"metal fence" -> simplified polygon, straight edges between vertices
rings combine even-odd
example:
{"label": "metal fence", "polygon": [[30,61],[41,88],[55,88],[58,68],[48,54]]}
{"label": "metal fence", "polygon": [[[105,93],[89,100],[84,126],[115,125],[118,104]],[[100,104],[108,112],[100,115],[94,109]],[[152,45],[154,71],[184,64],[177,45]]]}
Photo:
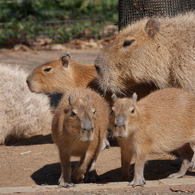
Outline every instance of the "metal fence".
{"label": "metal fence", "polygon": [[101,36],[109,36],[109,32],[105,35],[102,30],[106,25],[111,24],[115,24],[118,20],[118,0],[55,0],[51,1],[47,0],[0,0],[0,45],[4,44],[7,41],[14,37],[17,37],[27,39],[33,39],[38,37],[47,38],[52,38],[56,42],[67,42],[74,38],[85,36],[93,37],[97,39],[103,37]]}
{"label": "metal fence", "polygon": [[178,13],[190,11],[195,10],[195,0],[119,0],[119,29],[121,29],[131,22],[138,20],[146,16],[150,17],[154,15],[173,16],[178,14]]}
{"label": "metal fence", "polygon": [[103,30],[106,25],[113,25],[118,22],[119,29],[121,29],[133,21],[143,18],[144,16],[161,15],[175,15],[181,12],[195,10],[195,0],[55,0],[51,1],[47,0],[0,0],[0,46],[4,45],[6,42],[15,37],[25,40],[40,38],[52,38],[54,42],[66,43],[75,38],[87,38],[92,37],[96,39],[112,35],[118,28]]}

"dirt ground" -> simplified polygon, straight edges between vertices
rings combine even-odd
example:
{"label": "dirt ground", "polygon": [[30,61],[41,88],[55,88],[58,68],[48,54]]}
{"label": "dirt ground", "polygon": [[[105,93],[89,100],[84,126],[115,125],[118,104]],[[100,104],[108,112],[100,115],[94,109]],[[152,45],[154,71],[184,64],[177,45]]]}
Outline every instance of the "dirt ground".
{"label": "dirt ground", "polygon": [[[58,178],[60,177],[60,167],[58,153],[57,149],[52,140],[50,129],[35,135],[30,138],[6,145],[0,145],[0,187],[14,187],[23,186],[46,185],[44,184],[53,185],[57,185]],[[29,72],[39,65],[60,56],[65,52],[70,52],[74,60],[87,64],[92,64],[99,50],[70,50],[57,52],[51,51],[13,52],[9,50],[0,50],[0,62],[4,62],[10,64],[19,65]],[[97,161],[97,171],[101,178],[100,183],[119,181],[121,176],[120,163],[120,150],[115,141],[111,139],[111,147],[102,151]],[[145,167],[145,180],[157,180],[165,178],[170,174],[179,170],[181,162],[181,160],[175,151],[173,154],[167,154],[151,156]],[[188,172],[185,177],[190,177],[194,176],[194,172]],[[77,160],[76,158],[72,158],[72,165],[74,166]],[[133,167],[130,173],[133,178]]]}

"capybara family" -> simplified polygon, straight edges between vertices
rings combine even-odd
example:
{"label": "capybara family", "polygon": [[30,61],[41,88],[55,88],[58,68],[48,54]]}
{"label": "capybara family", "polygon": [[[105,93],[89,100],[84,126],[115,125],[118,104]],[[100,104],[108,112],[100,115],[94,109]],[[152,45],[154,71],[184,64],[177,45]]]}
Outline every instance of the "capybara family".
{"label": "capybara family", "polygon": [[[28,76],[27,81],[29,88],[32,92],[43,93],[48,93],[60,92],[66,95],[72,89],[76,87],[90,87],[101,94],[106,94],[106,100],[110,102],[111,92],[120,93],[127,93],[123,96],[127,96],[129,89],[134,85],[136,89],[137,84],[146,83],[151,83],[160,88],[165,88],[170,87],[181,88],[191,93],[195,93],[195,89],[194,85],[195,81],[195,27],[195,13],[190,12],[173,17],[159,17],[145,18],[132,24],[121,30],[114,40],[103,48],[99,53],[95,61],[95,66],[92,65],[82,66],[78,63],[74,67],[75,63],[70,57],[68,53],[59,59],[39,67]],[[173,130],[170,134],[171,138],[174,132],[176,135],[174,140],[175,146],[169,144],[170,139],[166,139],[168,135],[164,135],[167,145],[163,145],[163,141],[159,142],[160,145],[155,146],[154,150],[158,152],[168,152],[177,149],[184,159],[180,172],[172,175],[169,177],[179,177],[185,174],[188,167],[192,165],[191,159],[192,155],[188,157],[188,151],[185,147],[188,142],[188,136],[181,139],[179,131],[183,131],[180,127],[193,125],[191,121],[189,125],[184,122],[185,117],[176,124],[176,117],[181,115],[189,110],[186,108],[178,112],[172,111],[172,115],[168,118],[165,114],[167,109],[162,109],[165,113],[160,113],[158,119],[162,121],[163,126],[167,127],[164,132],[171,130],[178,125],[177,133]],[[154,143],[157,143],[156,138],[146,139],[146,144],[142,144],[136,136],[140,131],[132,133],[135,138],[130,145],[128,139],[118,138],[118,140],[123,139],[122,145],[127,146],[133,145],[130,151],[125,147],[121,146],[121,152],[125,154],[130,153],[134,150],[138,163],[135,167],[135,178],[129,185],[143,185],[145,181],[143,177],[143,166],[146,160],[145,157],[152,151],[154,146],[150,140],[154,139]],[[123,177],[127,179],[130,160],[132,154],[124,157],[122,163]],[[60,185],[65,186],[72,182],[69,174],[68,179],[62,174],[60,181]],[[119,118],[116,125],[119,125],[120,128],[117,127],[119,135],[123,129],[120,125],[126,120]],[[140,155],[138,155],[140,151],[144,152],[141,169],[139,166],[139,159]],[[149,121],[148,129],[156,125],[157,121]],[[181,102],[174,96],[177,103],[183,108]],[[73,172],[73,180],[79,180],[84,177],[76,178]],[[171,104],[171,110],[180,108]],[[158,111],[159,106],[156,102],[156,111]],[[53,63],[59,66],[49,66]],[[134,145],[141,146],[135,149]],[[147,95],[152,91],[149,89]],[[158,102],[163,102],[161,98]],[[69,101],[67,105],[71,106]],[[148,97],[153,97],[153,94]],[[156,116],[151,115],[151,118]],[[173,119],[170,118],[173,114]],[[141,89],[139,85],[138,90]],[[130,90],[135,92],[137,90]],[[191,132],[190,136],[193,137]],[[181,141],[175,140],[176,138]],[[145,150],[141,150],[143,147]]]}
{"label": "capybara family", "polygon": [[[128,184],[132,186],[145,185],[145,180],[143,175],[144,169],[144,165],[149,155],[152,154],[168,153],[177,149],[188,143],[189,143],[193,151],[195,150],[195,95],[187,92],[182,89],[170,88],[159,90],[154,92],[137,102],[137,95],[135,94],[130,98],[117,98],[117,96],[113,95],[114,103],[113,108],[111,128],[118,141],[121,148],[121,158],[123,179],[128,179],[129,170],[132,156],[135,156],[134,176],[133,181]],[[184,176],[189,167],[194,166],[194,157],[190,159],[184,151],[181,155],[184,159],[179,172],[170,175],[169,178],[176,178]]]}
{"label": "capybara family", "polygon": [[[27,83],[29,88],[32,92],[39,93],[61,93],[63,94],[74,88],[79,87],[89,87],[104,96],[108,103],[112,104],[111,97],[112,93],[105,93],[101,90],[97,80],[97,73],[94,65],[85,65],[77,62],[72,59],[69,53],[66,53],[61,56],[61,58],[50,61],[44,64],[39,66],[28,75],[27,79]],[[123,95],[117,95],[121,97],[124,96],[131,96],[135,91],[138,95],[140,99],[145,96],[158,88],[153,84],[142,83],[132,87],[125,91],[123,91]]]}
{"label": "capybara family", "polygon": [[[88,88],[75,88],[74,90],[70,90],[69,93],[64,94],[63,98],[57,108],[56,108],[52,124],[52,137],[58,148],[61,162],[62,173],[59,181],[59,185],[65,187],[69,187],[73,186],[73,182],[79,182],[83,180],[83,178],[85,182],[95,182],[98,176],[96,172],[95,167],[96,160],[100,152],[105,146],[108,124],[109,112],[109,108],[107,103],[99,94]],[[80,159],[71,176],[71,170],[70,157],[73,156],[79,156]]]}
{"label": "capybara family", "polygon": [[1,96],[0,97],[0,144],[3,144],[8,141],[12,140],[16,140],[22,138],[27,138],[40,131],[44,129],[51,129],[52,114],[51,113],[49,103],[49,99],[46,95],[40,94],[34,94],[30,92],[26,84],[26,78],[28,74],[23,70],[17,66],[13,66],[6,64],[0,63],[0,92]]}
{"label": "capybara family", "polygon": [[195,13],[189,12],[190,13],[181,14],[174,17],[160,17],[144,18],[129,25],[120,31],[113,41],[100,50],[95,62],[95,66],[98,73],[99,83],[103,90],[111,90],[112,92],[116,92],[127,89],[132,86],[133,83],[147,82],[148,83],[152,82],[160,88],[174,87],[178,88],[182,88],[190,92],[195,94],[195,17]]}

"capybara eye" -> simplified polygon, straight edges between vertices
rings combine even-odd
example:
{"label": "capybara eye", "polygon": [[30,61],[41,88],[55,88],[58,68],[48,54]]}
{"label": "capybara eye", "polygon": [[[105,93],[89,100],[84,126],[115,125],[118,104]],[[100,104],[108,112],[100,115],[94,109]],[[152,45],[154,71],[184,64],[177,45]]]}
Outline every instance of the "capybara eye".
{"label": "capybara eye", "polygon": [[45,72],[49,72],[52,68],[51,67],[49,68],[45,68],[44,70]]}
{"label": "capybara eye", "polygon": [[134,107],[131,111],[131,113],[134,113],[135,109],[134,111]]}
{"label": "capybara eye", "polygon": [[135,40],[133,39],[131,40],[126,40],[123,44],[124,47],[130,46]]}

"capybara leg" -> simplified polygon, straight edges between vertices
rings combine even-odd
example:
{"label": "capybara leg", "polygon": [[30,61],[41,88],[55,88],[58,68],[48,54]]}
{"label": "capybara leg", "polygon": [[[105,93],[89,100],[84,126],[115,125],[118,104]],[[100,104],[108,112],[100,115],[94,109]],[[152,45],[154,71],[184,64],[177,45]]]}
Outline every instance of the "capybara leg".
{"label": "capybara leg", "polygon": [[106,137],[103,143],[100,151],[104,151],[102,150],[106,149],[110,148],[110,144],[107,138]]}
{"label": "capybara leg", "polygon": [[186,159],[191,162],[191,169],[195,169],[195,159],[194,155],[195,147],[191,144],[187,143],[189,144],[186,144],[177,150],[183,159]]}
{"label": "capybara leg", "polygon": [[94,182],[98,180],[100,180],[100,178],[97,173],[95,168],[96,164],[96,161],[99,154],[102,150],[103,147],[104,149],[106,145],[106,149],[108,145],[109,147],[110,145],[106,137],[103,142],[100,144],[98,149],[93,156],[93,157],[90,162],[87,168],[87,170],[85,176],[85,182]]}
{"label": "capybara leg", "polygon": [[71,170],[70,157],[69,155],[64,153],[64,151],[60,150],[59,149],[60,154],[61,166],[62,172],[58,182],[59,184],[59,186],[67,188],[74,186],[74,185],[71,181]]}
{"label": "capybara leg", "polygon": [[127,147],[122,147],[121,150],[121,158],[122,174],[122,181],[128,181],[129,179],[129,175],[130,165],[132,157],[132,153],[133,155],[132,150],[131,152],[128,148],[127,150]]}
{"label": "capybara leg", "polygon": [[93,155],[88,152],[82,157],[81,158],[81,159],[78,163],[72,175],[72,179],[76,182],[79,182],[84,179],[84,174],[85,174],[90,163],[91,161],[92,163]]}
{"label": "capybara leg", "polygon": [[136,157],[136,160],[134,170],[134,176],[133,181],[132,181],[127,185],[133,186],[131,187],[139,186],[143,186],[145,184],[145,180],[143,176],[144,169],[144,165],[146,160],[146,156],[145,155],[141,155],[141,156]]}
{"label": "capybara leg", "polygon": [[183,161],[180,169],[179,172],[175,173],[172,174],[167,177],[169,178],[178,178],[184,176],[189,168],[190,168],[191,164],[191,163],[188,159],[184,159]]}
{"label": "capybara leg", "polygon": [[191,161],[194,154],[193,150],[190,145],[189,143],[187,144],[186,144],[180,148],[178,149],[177,150],[183,159],[189,159],[187,160]]}
{"label": "capybara leg", "polygon": [[193,151],[193,156],[191,160],[191,169],[195,169],[195,143],[190,143],[190,145]]}
{"label": "capybara leg", "polygon": [[[85,180],[85,182],[94,182],[98,180],[100,180],[100,178],[97,173],[95,168],[96,164],[96,161],[98,156],[100,152],[98,151],[103,151],[101,149],[102,149],[102,145],[104,145],[106,143],[105,141],[101,143],[103,144],[99,147],[99,150],[96,152],[91,161],[89,164],[88,168],[87,169]],[[107,138],[106,140],[108,141]]]}

